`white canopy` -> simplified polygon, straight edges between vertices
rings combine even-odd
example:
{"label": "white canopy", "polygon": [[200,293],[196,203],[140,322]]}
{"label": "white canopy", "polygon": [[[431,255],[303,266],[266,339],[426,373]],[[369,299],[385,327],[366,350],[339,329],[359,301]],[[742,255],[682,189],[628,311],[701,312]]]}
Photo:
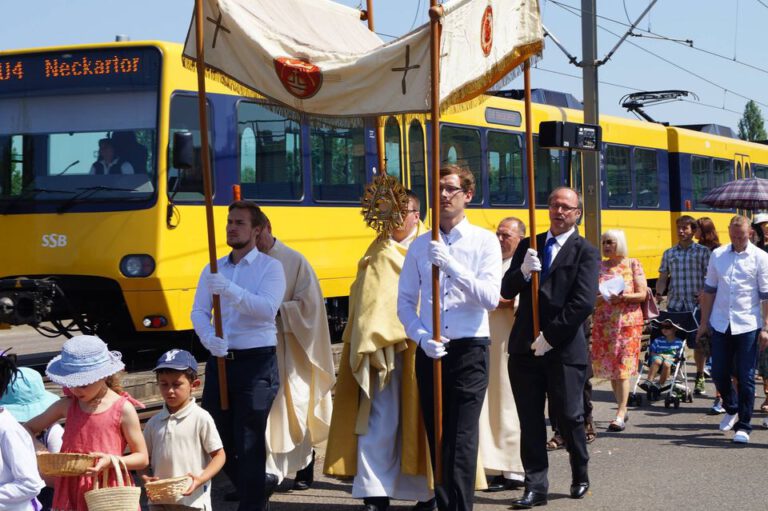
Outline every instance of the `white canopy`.
{"label": "white canopy", "polygon": [[[430,32],[428,24],[386,44],[360,21],[360,11],[326,0],[203,0],[205,13],[205,61],[208,68],[287,107],[315,115],[334,116],[369,116],[405,112],[424,112],[430,110]],[[440,99],[442,108],[474,98],[502,79],[528,57],[541,51],[543,36],[538,0],[454,0],[443,4],[441,47]],[[186,40],[184,56],[192,59],[196,58],[194,18]]]}

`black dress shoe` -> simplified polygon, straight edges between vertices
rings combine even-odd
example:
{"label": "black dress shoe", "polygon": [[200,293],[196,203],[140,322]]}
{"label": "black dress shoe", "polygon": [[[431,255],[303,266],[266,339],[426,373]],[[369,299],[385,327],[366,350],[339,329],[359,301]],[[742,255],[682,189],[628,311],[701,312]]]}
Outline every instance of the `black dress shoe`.
{"label": "black dress shoe", "polygon": [[588,491],[590,487],[589,482],[582,482],[580,483],[575,483],[571,485],[570,490],[570,497],[574,499],[580,499],[584,497]]}
{"label": "black dress shoe", "polygon": [[303,491],[309,489],[313,483],[314,477],[315,452],[313,449],[312,453],[311,462],[304,468],[297,472],[292,489],[299,491]]}
{"label": "black dress shoe", "polygon": [[545,494],[526,490],[522,497],[512,501],[512,509],[530,509],[537,506],[547,505],[547,495]]}
{"label": "black dress shoe", "polygon": [[520,489],[524,487],[524,482],[522,481],[504,478],[503,475],[497,475],[488,481],[488,488],[483,491],[490,492],[496,492]]}
{"label": "black dress shoe", "polygon": [[278,486],[278,479],[276,475],[267,473],[265,475],[265,482],[264,486],[265,490],[265,499],[268,501],[277,488]]}
{"label": "black dress shoe", "polygon": [[390,502],[388,497],[368,497],[364,499],[364,511],[388,511]]}
{"label": "black dress shoe", "polygon": [[432,511],[437,509],[436,499],[433,498],[427,501],[418,501],[411,509],[411,511]]}

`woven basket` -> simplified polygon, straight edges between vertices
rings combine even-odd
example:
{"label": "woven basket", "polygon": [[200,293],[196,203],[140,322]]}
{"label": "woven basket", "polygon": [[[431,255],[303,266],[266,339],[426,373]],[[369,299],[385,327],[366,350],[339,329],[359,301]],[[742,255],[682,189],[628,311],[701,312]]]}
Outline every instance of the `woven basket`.
{"label": "woven basket", "polygon": [[[103,488],[99,487],[99,477],[94,478],[94,485],[93,489],[85,493],[84,497],[89,511],[138,511],[141,489],[133,486],[131,477],[124,463],[115,456],[110,456],[112,467],[102,471],[101,475]],[[109,473],[112,468],[116,472],[117,486],[109,488]]]}
{"label": "woven basket", "polygon": [[164,479],[144,484],[147,496],[152,503],[157,504],[173,504],[183,497],[182,493],[188,489],[191,483],[191,478],[188,476]]}
{"label": "woven basket", "polygon": [[42,475],[49,476],[79,476],[84,474],[87,468],[93,466],[97,457],[92,455],[76,453],[39,453],[37,456],[38,467]]}

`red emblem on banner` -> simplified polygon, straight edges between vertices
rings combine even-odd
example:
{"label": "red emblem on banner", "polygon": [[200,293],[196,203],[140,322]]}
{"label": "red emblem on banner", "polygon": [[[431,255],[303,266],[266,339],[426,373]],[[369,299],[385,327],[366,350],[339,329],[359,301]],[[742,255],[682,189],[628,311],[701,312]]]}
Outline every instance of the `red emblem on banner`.
{"label": "red emblem on banner", "polygon": [[484,12],[481,23],[481,46],[484,56],[489,56],[490,54],[493,42],[493,12],[492,7],[488,4]]}
{"label": "red emblem on banner", "polygon": [[281,57],[274,60],[274,64],[277,75],[282,84],[289,93],[300,99],[307,99],[313,97],[321,88],[323,81],[322,73],[319,67],[307,61],[288,57]]}

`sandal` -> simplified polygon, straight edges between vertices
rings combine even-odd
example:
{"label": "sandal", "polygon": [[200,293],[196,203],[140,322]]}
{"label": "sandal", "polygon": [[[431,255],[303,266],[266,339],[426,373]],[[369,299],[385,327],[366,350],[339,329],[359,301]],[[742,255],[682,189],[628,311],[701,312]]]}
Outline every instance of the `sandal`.
{"label": "sandal", "polygon": [[768,396],[767,396],[762,404],[760,408],[762,412],[767,413],[768,413]]}
{"label": "sandal", "polygon": [[563,439],[559,434],[555,433],[551,439],[546,443],[546,447],[548,451],[558,450],[565,447],[565,443]]}
{"label": "sandal", "polygon": [[588,444],[590,444],[596,440],[597,435],[594,429],[594,425],[590,422],[585,426],[585,430],[586,442]]}
{"label": "sandal", "polygon": [[613,432],[619,432],[624,431],[626,423],[626,417],[623,419],[617,416],[608,426],[607,430]]}

